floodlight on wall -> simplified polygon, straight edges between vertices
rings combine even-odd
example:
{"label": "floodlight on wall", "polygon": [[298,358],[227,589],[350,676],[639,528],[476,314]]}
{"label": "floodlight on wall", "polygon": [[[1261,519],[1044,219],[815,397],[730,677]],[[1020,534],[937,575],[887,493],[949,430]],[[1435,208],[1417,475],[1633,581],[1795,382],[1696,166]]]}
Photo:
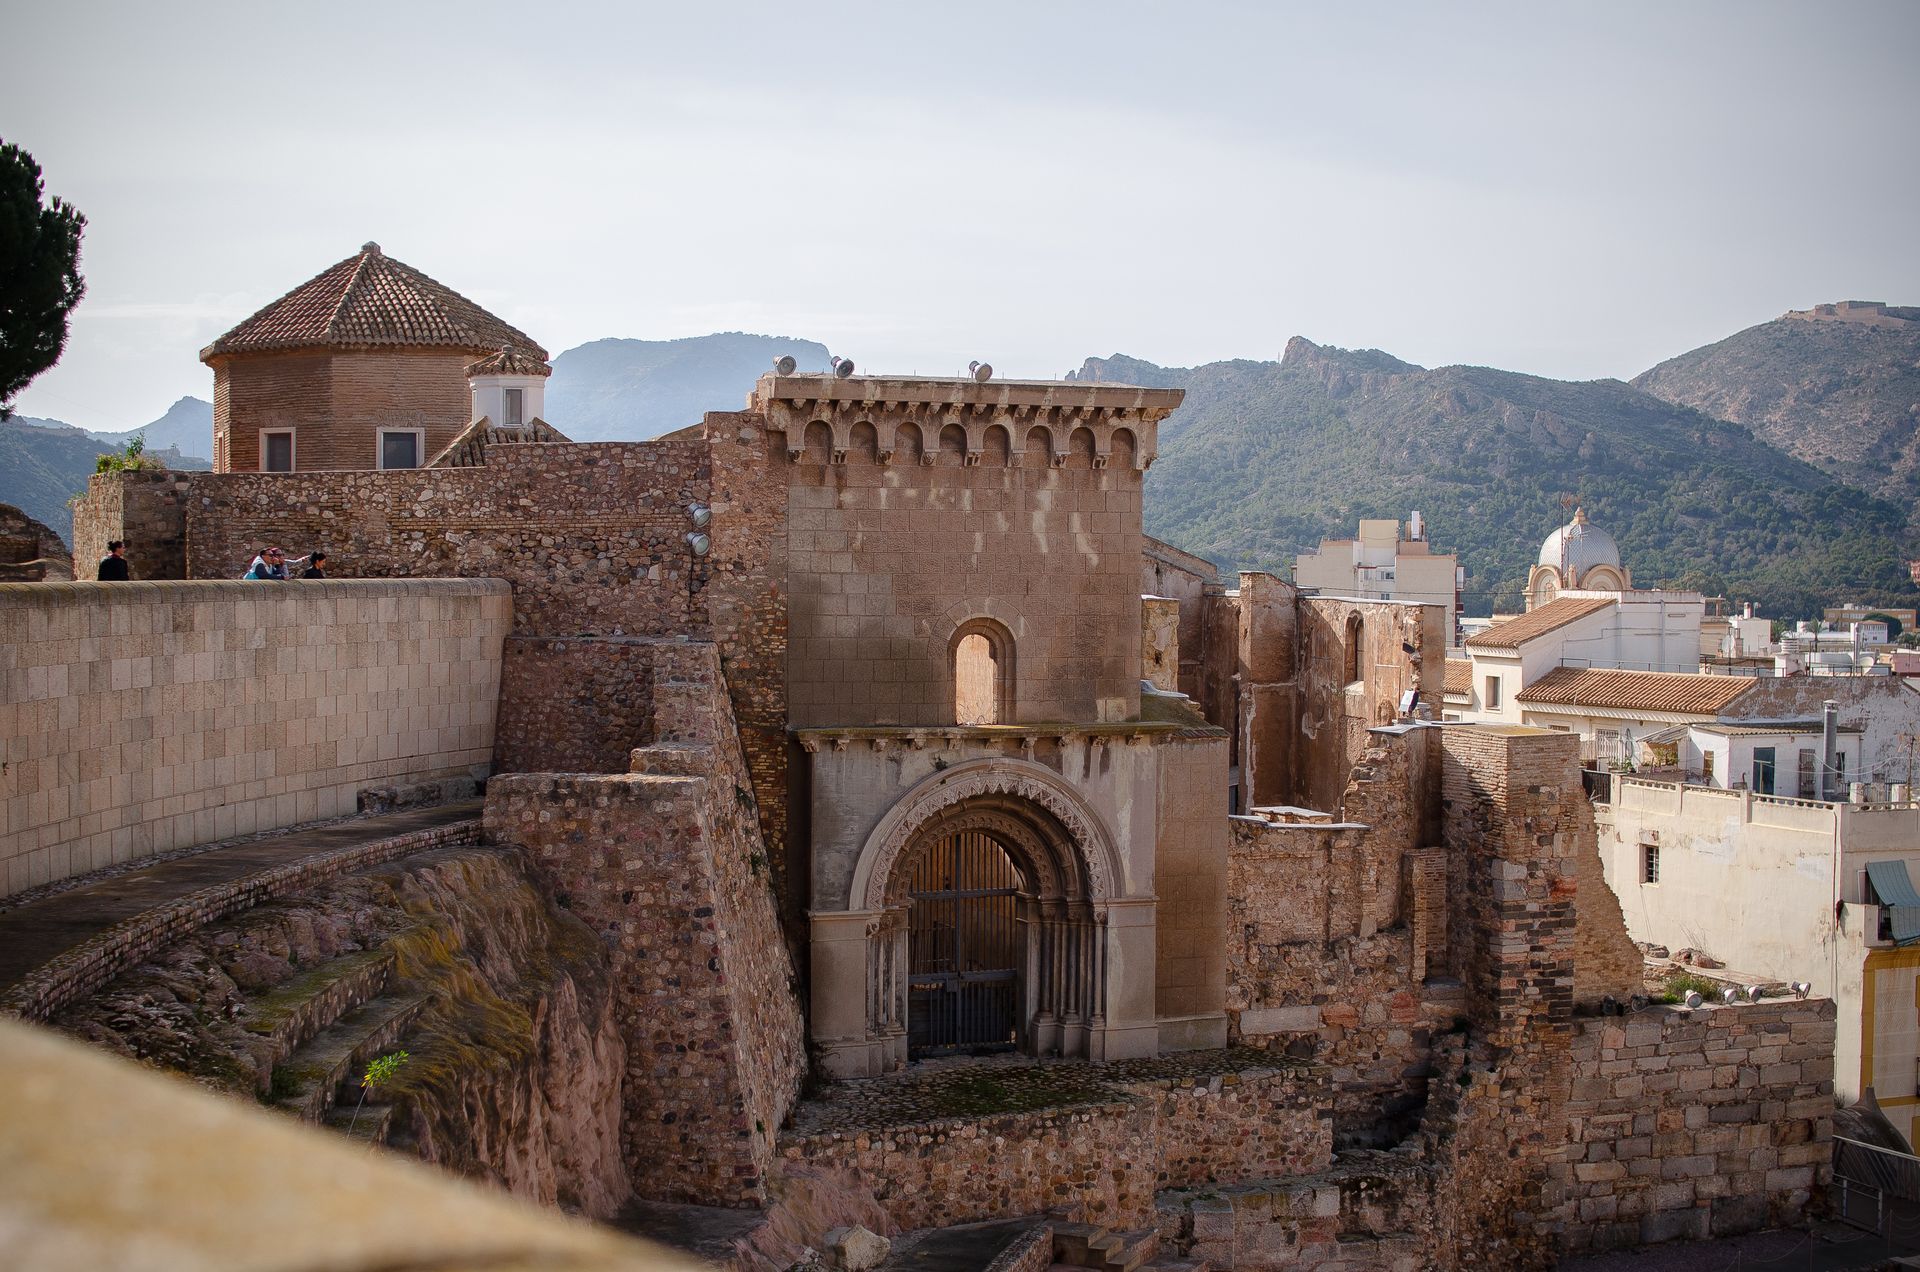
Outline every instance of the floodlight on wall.
{"label": "floodlight on wall", "polygon": [[994,370],[991,365],[977,360],[969,363],[969,374],[978,382],[985,382],[991,379]]}
{"label": "floodlight on wall", "polygon": [[834,356],[830,364],[835,378],[845,379],[853,375],[855,367],[854,363],[851,359]]}
{"label": "floodlight on wall", "polygon": [[1689,1008],[1698,1008],[1702,1006],[1704,1001],[1701,995],[1696,991],[1689,991],[1684,1000],[1685,1005]]}
{"label": "floodlight on wall", "polygon": [[707,534],[696,531],[688,533],[685,537],[685,541],[695,557],[704,557],[710,552],[711,542]]}
{"label": "floodlight on wall", "polygon": [[1738,988],[1729,986],[1723,989],[1719,995],[1723,1003],[1727,1005],[1732,1005],[1741,1001],[1742,991]]}
{"label": "floodlight on wall", "polygon": [[1804,999],[1810,994],[1812,987],[1810,982],[1800,981],[1792,982],[1792,990],[1798,998]]}
{"label": "floodlight on wall", "polygon": [[773,360],[773,367],[776,374],[782,376],[790,376],[797,370],[797,360],[791,355],[783,355]]}
{"label": "floodlight on wall", "polygon": [[711,522],[711,510],[709,506],[698,502],[688,505],[687,511],[690,522],[696,530],[704,530]]}
{"label": "floodlight on wall", "polygon": [[1759,1002],[1763,997],[1766,989],[1760,985],[1756,984],[1745,987],[1745,994],[1748,1000],[1754,1002]]}

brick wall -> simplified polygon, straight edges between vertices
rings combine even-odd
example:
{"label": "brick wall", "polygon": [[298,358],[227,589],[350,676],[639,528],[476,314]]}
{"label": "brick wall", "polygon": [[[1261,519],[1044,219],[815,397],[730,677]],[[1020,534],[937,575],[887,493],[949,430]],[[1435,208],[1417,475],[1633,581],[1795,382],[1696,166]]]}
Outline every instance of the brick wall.
{"label": "brick wall", "polygon": [[215,359],[214,425],[217,471],[252,472],[260,470],[260,430],[289,428],[295,431],[295,463],[297,471],[378,469],[379,428],[424,429],[423,464],[471,421],[471,394],[464,365],[491,351],[437,349],[380,351],[358,350],[343,354],[302,352],[252,354]]}
{"label": "brick wall", "polygon": [[1567,1250],[1609,1249],[1679,1238],[1703,1238],[1796,1224],[1804,1218],[1815,1191],[1831,1181],[1835,1012],[1833,1002],[1814,998],[1699,1008],[1651,1007],[1632,1016],[1583,1019],[1576,1028],[1571,1047],[1572,1094],[1566,1105],[1566,1144],[1554,1171],[1566,1193],[1560,1217]]}
{"label": "brick wall", "polygon": [[1329,1129],[1312,1105],[1313,1079],[1290,1072],[1250,1071],[1233,1083],[1164,1079],[1137,1082],[1109,1081],[1123,1099],[1065,1109],[925,1121],[870,1129],[834,1129],[782,1137],[781,1152],[788,1162],[848,1168],[870,1182],[890,1219],[902,1230],[1054,1211],[1076,1220],[1125,1229],[1152,1224],[1156,1191],[1163,1188],[1308,1172],[1323,1168],[1331,1158]]}
{"label": "brick wall", "polygon": [[0,781],[6,828],[0,851],[6,893],[169,849],[349,813],[361,787],[483,770],[491,758],[501,642],[508,622],[508,589],[498,581],[479,579],[407,583],[0,584],[0,735],[6,745]]}

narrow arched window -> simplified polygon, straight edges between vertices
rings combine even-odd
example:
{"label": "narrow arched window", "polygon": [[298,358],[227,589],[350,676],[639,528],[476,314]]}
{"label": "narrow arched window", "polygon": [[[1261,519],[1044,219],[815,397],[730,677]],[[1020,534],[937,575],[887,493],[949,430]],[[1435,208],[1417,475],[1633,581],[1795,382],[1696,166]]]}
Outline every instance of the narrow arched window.
{"label": "narrow arched window", "polygon": [[1010,633],[992,620],[978,619],[963,625],[956,633],[951,648],[952,680],[956,723],[970,725],[1011,724],[1012,643]]}
{"label": "narrow arched window", "polygon": [[1364,681],[1364,624],[1360,615],[1349,615],[1346,625],[1344,652],[1345,660],[1344,682],[1351,684]]}

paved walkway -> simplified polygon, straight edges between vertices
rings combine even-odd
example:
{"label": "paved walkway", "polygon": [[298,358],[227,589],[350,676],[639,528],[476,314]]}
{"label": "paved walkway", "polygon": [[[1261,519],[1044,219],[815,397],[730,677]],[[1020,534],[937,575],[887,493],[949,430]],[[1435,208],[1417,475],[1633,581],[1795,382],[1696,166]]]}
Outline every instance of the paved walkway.
{"label": "paved walkway", "polygon": [[0,990],[119,923],[203,889],[229,883],[266,871],[340,853],[383,839],[445,827],[480,818],[484,804],[478,799],[390,814],[350,819],[319,827],[216,845],[127,873],[117,874],[0,911]]}

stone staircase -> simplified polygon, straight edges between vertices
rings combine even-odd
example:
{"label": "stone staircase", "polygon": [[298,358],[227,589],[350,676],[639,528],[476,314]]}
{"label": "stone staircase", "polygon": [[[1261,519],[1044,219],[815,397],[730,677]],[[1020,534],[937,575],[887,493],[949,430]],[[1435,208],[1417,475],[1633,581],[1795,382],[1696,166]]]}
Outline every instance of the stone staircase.
{"label": "stone staircase", "polygon": [[393,1049],[430,1002],[425,994],[398,992],[391,987],[392,953],[387,948],[339,957],[292,979],[265,1000],[247,1027],[267,1042],[264,1091],[274,1106],[310,1124],[327,1126],[372,1144],[385,1144],[393,1121],[392,1105],[369,1102],[354,1113],[361,1096],[361,1079],[369,1062]]}
{"label": "stone staircase", "polygon": [[1208,1263],[1200,1260],[1159,1258],[1159,1235],[1155,1228],[1116,1232],[1104,1226],[1056,1221],[1050,1221],[1053,1237],[1053,1272],[1069,1272],[1076,1269],[1095,1269],[1106,1272],[1208,1272]]}

